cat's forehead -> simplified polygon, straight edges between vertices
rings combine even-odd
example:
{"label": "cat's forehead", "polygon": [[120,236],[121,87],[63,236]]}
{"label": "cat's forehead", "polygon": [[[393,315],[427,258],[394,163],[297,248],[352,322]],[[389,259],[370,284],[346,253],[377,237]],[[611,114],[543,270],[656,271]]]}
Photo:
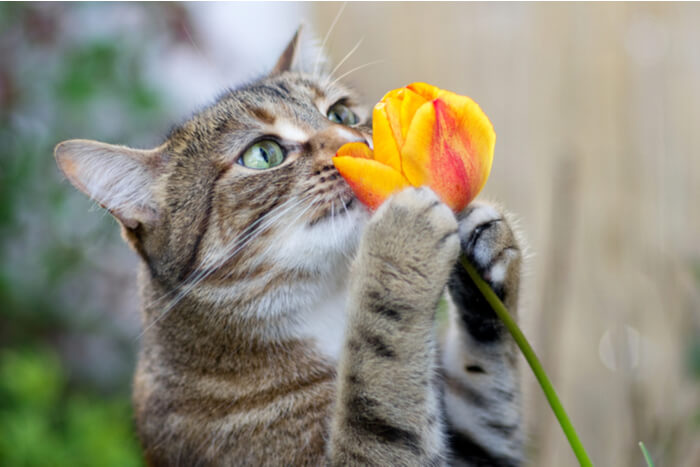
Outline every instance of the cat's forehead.
{"label": "cat's forehead", "polygon": [[366,118],[365,109],[360,106],[357,93],[330,78],[288,72],[274,77],[267,77],[225,93],[213,104],[195,115],[182,125],[171,132],[169,139],[171,148],[190,148],[197,152],[204,147],[216,148],[219,153],[228,153],[240,149],[265,134],[271,134],[297,142],[303,142],[318,130],[329,124],[326,114],[332,105],[340,101],[354,109],[362,121]]}
{"label": "cat's forehead", "polygon": [[358,105],[357,95],[349,89],[327,78],[316,77],[294,73],[285,73],[279,76],[266,78],[232,91],[221,98],[220,102],[223,108],[235,109],[236,116],[240,119],[242,124],[272,124],[279,120],[304,122],[312,124],[314,120],[325,117],[325,110],[339,100],[343,100],[352,105]]}
{"label": "cat's forehead", "polygon": [[278,76],[268,77],[234,91],[238,95],[243,98],[260,98],[267,101],[276,102],[282,100],[297,103],[302,103],[309,100],[316,102],[328,99],[337,99],[341,97],[356,98],[352,91],[338,82],[326,77],[309,75],[292,72],[288,72]]}

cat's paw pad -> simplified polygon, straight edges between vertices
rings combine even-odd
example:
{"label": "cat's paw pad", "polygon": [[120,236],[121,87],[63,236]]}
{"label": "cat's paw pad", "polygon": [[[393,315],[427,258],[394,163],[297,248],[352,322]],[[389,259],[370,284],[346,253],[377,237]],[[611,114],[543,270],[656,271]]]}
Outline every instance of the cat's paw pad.
{"label": "cat's paw pad", "polygon": [[510,276],[518,273],[521,253],[512,230],[504,215],[495,207],[486,203],[474,202],[461,214],[459,222],[459,234],[462,250],[470,261],[496,292],[502,295],[504,287]]}

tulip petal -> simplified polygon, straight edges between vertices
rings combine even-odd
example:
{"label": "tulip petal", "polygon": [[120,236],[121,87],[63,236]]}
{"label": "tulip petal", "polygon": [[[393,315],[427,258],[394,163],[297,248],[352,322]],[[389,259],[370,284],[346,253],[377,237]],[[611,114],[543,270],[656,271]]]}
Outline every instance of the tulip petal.
{"label": "tulip petal", "polygon": [[429,185],[451,209],[457,212],[461,211],[478,193],[485,182],[484,174],[489,172],[483,168],[488,159],[489,170],[491,154],[474,154],[469,134],[461,127],[460,117],[439,98],[420,107],[414,117],[402,151],[404,174],[413,186]]}
{"label": "tulip petal", "polygon": [[481,185],[478,191],[483,187],[490,172],[495,142],[495,134],[491,123],[477,103],[468,97],[459,95],[422,82],[409,84],[406,88],[420,95],[427,100],[439,99],[446,103],[450,110],[455,113],[459,121],[458,125],[463,133],[470,136],[471,144],[474,149],[473,154],[478,155],[488,154],[488,162],[482,165],[484,172]]}
{"label": "tulip petal", "polygon": [[415,82],[405,87],[409,89],[422,97],[426,100],[433,100],[438,97],[438,95],[441,90],[440,88],[421,82]]}
{"label": "tulip petal", "polygon": [[382,102],[374,106],[373,115],[373,129],[374,159],[399,171],[401,170],[401,166],[399,148],[389,121],[387,114],[386,103]]}
{"label": "tulip petal", "polygon": [[402,152],[402,172],[409,182],[414,186],[420,186],[429,184],[430,176],[428,169],[432,155],[432,147],[433,131],[435,124],[435,110],[432,102],[427,102],[417,110],[412,120]]}
{"label": "tulip petal", "polygon": [[400,172],[375,160],[345,156],[337,156],[332,159],[336,168],[348,183],[358,199],[372,210],[377,209],[385,199],[395,192],[410,185]]}
{"label": "tulip petal", "polygon": [[388,99],[393,98],[397,98],[401,99],[402,96],[404,91],[404,88],[400,88],[389,91],[385,94],[379,102],[383,102]]}
{"label": "tulip petal", "polygon": [[475,187],[474,197],[479,193],[487,181],[492,165],[496,136],[492,124],[478,104],[468,97],[459,95],[446,90],[439,90],[438,99],[446,104],[458,120],[459,131],[468,143],[468,153],[461,154],[466,164],[470,160],[476,170],[475,179],[479,181]]}
{"label": "tulip petal", "polygon": [[384,101],[385,109],[392,132],[398,148],[400,149],[403,144],[404,140],[402,133],[400,116],[403,97],[404,95],[403,89],[394,97],[389,97]]}
{"label": "tulip petal", "polygon": [[404,142],[411,122],[418,108],[426,102],[426,99],[417,93],[406,87],[403,94],[403,99],[401,103],[400,116],[400,125],[402,137]]}
{"label": "tulip petal", "polygon": [[359,142],[352,142],[344,144],[337,152],[335,156],[347,156],[356,158],[369,159],[373,159],[373,153],[371,148],[367,144]]}

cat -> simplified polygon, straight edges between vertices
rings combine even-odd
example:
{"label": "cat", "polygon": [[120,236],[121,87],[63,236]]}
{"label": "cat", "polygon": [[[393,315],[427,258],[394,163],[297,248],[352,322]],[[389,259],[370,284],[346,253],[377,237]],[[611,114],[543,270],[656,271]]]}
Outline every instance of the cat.
{"label": "cat", "polygon": [[[143,261],[139,274],[143,330],[132,394],[136,425],[147,465],[476,465],[519,466],[523,461],[523,429],[516,346],[458,262],[459,251],[464,252],[515,315],[520,281],[521,252],[508,216],[500,207],[476,201],[456,216],[427,188],[408,188],[391,197],[373,214],[360,204],[332,164],[331,158],[345,142],[371,142],[371,121],[354,92],[327,76],[299,71],[295,59],[300,46],[297,32],[268,76],[230,91],[170,132],[165,142],[155,149],[141,150],[84,140],[63,141],[55,149],[56,162],[69,181],[116,217],[126,241]],[[440,300],[448,304],[446,318],[435,320]]]}

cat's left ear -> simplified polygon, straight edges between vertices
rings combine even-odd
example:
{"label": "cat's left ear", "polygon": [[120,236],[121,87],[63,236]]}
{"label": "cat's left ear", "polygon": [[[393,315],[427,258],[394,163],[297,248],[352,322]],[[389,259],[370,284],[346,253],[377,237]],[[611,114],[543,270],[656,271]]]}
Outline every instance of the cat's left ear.
{"label": "cat's left ear", "polygon": [[270,73],[270,76],[275,76],[291,70],[296,59],[298,58],[300,46],[300,39],[302,26],[300,26],[278,60],[274,68]]}

